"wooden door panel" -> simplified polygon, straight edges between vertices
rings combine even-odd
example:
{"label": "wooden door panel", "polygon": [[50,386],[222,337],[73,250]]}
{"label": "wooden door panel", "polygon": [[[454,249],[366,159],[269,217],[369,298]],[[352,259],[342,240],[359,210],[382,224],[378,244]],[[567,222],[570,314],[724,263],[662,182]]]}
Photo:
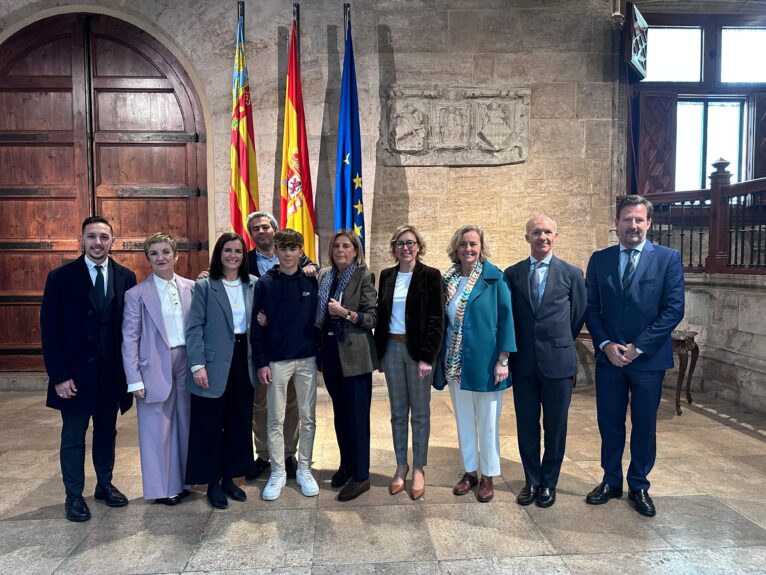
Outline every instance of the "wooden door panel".
{"label": "wooden door panel", "polygon": [[63,130],[71,132],[73,128],[72,121],[72,94],[67,92],[53,91],[48,92],[40,91],[8,92],[0,92],[0,109],[7,110],[8,114],[0,115],[0,130],[44,131]]}
{"label": "wooden door panel", "polygon": [[106,216],[115,228],[114,258],[144,277],[150,271],[142,250],[145,237],[158,230],[168,231],[178,238],[180,251],[178,272],[192,279],[207,262],[207,222],[204,121],[202,111],[188,75],[167,49],[140,29],[110,17],[90,14],[71,14],[44,19],[15,34],[0,47],[0,370],[42,369],[39,342],[39,304],[48,271],[79,256],[80,223],[93,213]]}
{"label": "wooden door panel", "polygon": [[184,127],[182,115],[176,99],[172,92],[116,92],[98,91],[96,103],[97,110],[106,110],[105,114],[97,113],[99,130],[110,131],[139,131],[148,132],[171,131],[183,131]]}

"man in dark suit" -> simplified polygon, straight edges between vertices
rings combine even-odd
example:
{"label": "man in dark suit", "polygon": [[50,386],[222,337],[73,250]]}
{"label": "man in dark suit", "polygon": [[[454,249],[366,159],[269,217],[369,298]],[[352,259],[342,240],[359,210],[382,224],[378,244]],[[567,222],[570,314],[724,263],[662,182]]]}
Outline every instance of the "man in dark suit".
{"label": "man in dark suit", "polygon": [[97,479],[94,497],[111,507],[123,507],[129,501],[112,483],[115,449],[117,411],[126,412],[132,404],[132,395],[128,393],[121,355],[121,329],[124,293],[136,284],[136,275],[108,257],[113,241],[112,225],[104,217],[92,216],[83,221],[81,239],[83,254],[76,260],[50,272],[46,281],[41,310],[41,331],[44,360],[49,377],[47,406],[61,411],[62,423],[60,462],[66,493],[65,513],[68,520],[80,522],[90,519],[90,512],[83,498],[86,431],[92,418],[93,424],[92,456]]}
{"label": "man in dark suit", "polygon": [[[260,277],[279,263],[275,252],[274,237],[279,228],[274,216],[266,212],[255,212],[248,215],[247,228],[257,247],[247,253],[250,274]],[[257,457],[254,463],[251,473],[246,476],[247,479],[254,479],[260,476],[270,465],[267,437],[267,386],[256,386],[254,400],[252,429],[254,434]],[[299,435],[299,424],[298,401],[292,377],[287,388],[285,416],[284,423],[285,467],[288,477],[295,478],[297,470],[297,461],[295,457],[297,450]],[[317,266],[304,254],[298,263],[307,277],[315,277],[318,271]]]}
{"label": "man in dark suit", "polygon": [[650,482],[646,479],[654,464],[656,453],[656,413],[659,405],[665,369],[673,367],[671,333],[684,316],[684,278],[679,252],[646,241],[647,231],[651,225],[652,204],[641,196],[630,195],[618,197],[615,223],[620,244],[594,253],[589,261],[587,272],[588,302],[586,312],[586,324],[592,337],[597,356],[596,375],[597,416],[602,445],[601,464],[604,471],[603,481],[586,497],[587,504],[605,504],[609,499],[622,496],[623,475],[621,461],[626,437],[625,420],[628,401],[630,405],[632,428],[630,442],[631,459],[627,474],[630,501],[638,512],[646,517],[656,515],[655,506],[648,493]]}
{"label": "man in dark suit", "polygon": [[[583,325],[586,300],[585,284],[582,271],[553,255],[553,247],[558,237],[556,221],[547,216],[541,215],[527,221],[525,239],[530,245],[531,256],[506,269],[505,274],[511,287],[514,322],[518,349],[512,360],[513,391],[520,454],[525,473],[526,484],[517,497],[517,504],[528,505],[535,502],[538,507],[548,508],[555,503],[556,487],[565,450],[568,413],[572,393],[573,379],[578,370],[574,341]],[[540,407],[543,411],[544,453],[540,458]]]}

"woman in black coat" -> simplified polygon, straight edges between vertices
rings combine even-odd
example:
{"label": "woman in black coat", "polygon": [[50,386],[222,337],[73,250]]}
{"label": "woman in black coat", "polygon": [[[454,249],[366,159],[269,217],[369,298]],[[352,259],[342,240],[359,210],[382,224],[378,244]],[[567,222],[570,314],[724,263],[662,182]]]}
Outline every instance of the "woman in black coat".
{"label": "woman in black coat", "polygon": [[376,348],[381,361],[380,370],[385,373],[390,398],[392,434],[397,461],[397,468],[388,490],[393,495],[404,490],[409,467],[407,462],[408,440],[408,416],[412,429],[413,461],[413,476],[410,495],[413,500],[421,497],[425,491],[424,468],[426,464],[430,429],[430,392],[433,366],[440,350],[443,333],[443,299],[440,270],[424,265],[419,258],[425,254],[426,244],[417,229],[409,225],[402,225],[394,232],[390,240],[391,253],[398,265],[381,271],[378,295],[378,322],[375,334]]}

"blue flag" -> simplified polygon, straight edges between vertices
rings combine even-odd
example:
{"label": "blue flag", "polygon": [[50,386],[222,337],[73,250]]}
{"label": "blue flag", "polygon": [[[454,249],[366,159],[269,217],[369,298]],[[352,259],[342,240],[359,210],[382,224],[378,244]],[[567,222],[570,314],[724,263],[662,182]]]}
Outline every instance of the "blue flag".
{"label": "blue flag", "polygon": [[361,154],[361,143],[359,119],[357,88],[351,30],[351,24],[349,19],[345,43],[345,51],[342,78],[338,133],[335,197],[335,214],[334,223],[335,231],[342,229],[350,229],[359,237],[363,251],[365,246],[365,233],[363,203],[363,188]]}

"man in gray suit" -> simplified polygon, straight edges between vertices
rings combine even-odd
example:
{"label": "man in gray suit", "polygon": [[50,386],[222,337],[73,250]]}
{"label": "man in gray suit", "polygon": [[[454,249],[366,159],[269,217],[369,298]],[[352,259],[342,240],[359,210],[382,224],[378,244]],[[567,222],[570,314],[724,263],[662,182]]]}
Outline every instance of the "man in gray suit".
{"label": "man in gray suit", "polygon": [[[535,502],[538,507],[547,508],[554,504],[556,486],[565,450],[568,410],[571,398],[573,379],[578,369],[574,341],[583,324],[586,305],[586,290],[582,270],[552,255],[553,247],[558,237],[556,222],[548,216],[540,215],[527,221],[525,239],[530,244],[531,256],[506,269],[505,276],[511,287],[513,312],[518,350],[512,361],[513,390],[519,449],[525,473],[526,484],[517,497],[517,504],[528,505]],[[544,456],[540,458],[540,419],[541,405],[544,416]]]}

